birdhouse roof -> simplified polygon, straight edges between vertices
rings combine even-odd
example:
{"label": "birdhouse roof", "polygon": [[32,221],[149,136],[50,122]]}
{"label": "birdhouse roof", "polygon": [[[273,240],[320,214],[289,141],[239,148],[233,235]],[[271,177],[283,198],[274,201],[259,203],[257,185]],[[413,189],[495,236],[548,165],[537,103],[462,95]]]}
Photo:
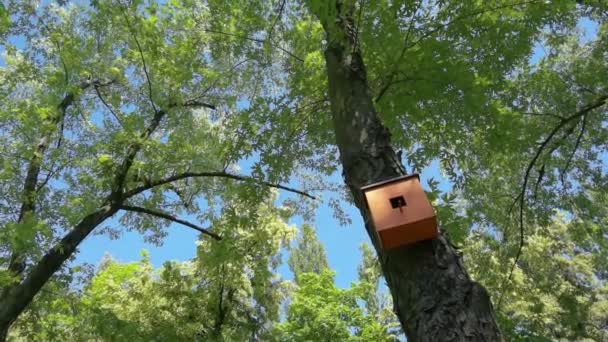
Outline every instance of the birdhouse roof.
{"label": "birdhouse roof", "polygon": [[364,192],[383,186],[393,183],[398,182],[400,182],[414,177],[420,179],[419,175],[418,173],[414,173],[412,174],[398,177],[370,184],[362,187],[361,190]]}

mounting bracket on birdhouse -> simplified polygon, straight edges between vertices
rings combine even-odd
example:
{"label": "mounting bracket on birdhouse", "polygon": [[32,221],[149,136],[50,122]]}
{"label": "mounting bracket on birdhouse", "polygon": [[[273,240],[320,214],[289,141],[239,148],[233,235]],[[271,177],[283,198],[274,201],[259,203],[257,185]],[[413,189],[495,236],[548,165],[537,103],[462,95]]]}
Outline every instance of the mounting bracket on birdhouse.
{"label": "mounting bracket on birdhouse", "polygon": [[436,216],[430,202],[421,186],[418,174],[411,174],[368,185],[361,188],[369,210],[375,230],[384,249],[389,249],[422,241],[436,238],[438,234]]}

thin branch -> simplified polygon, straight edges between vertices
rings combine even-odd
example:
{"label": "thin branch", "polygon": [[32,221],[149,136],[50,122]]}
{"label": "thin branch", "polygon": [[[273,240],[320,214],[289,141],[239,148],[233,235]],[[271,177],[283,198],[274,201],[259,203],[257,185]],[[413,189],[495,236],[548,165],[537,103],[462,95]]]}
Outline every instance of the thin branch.
{"label": "thin branch", "polygon": [[[217,86],[217,85],[221,78],[217,78],[214,82],[205,89],[203,91],[200,95],[196,96],[195,96],[193,100],[189,100],[192,101],[197,100],[207,95],[209,91],[210,91]],[[229,70],[226,77],[227,78],[231,77],[235,70],[241,65],[248,62],[254,60],[249,58],[238,62],[233,65]]]}
{"label": "thin branch", "polygon": [[[374,101],[377,103],[384,96],[386,92],[391,86],[399,83],[403,83],[413,81],[423,81],[427,79],[421,78],[406,77],[401,79],[393,80],[391,79],[381,90]],[[394,78],[394,74],[393,76],[390,78]]]}
{"label": "thin branch", "polygon": [[65,112],[64,110],[61,114],[60,122],[61,122],[59,130],[59,134],[55,149],[59,149],[61,146],[63,141],[63,137],[65,125]]}
{"label": "thin branch", "polygon": [[361,23],[361,19],[364,5],[364,0],[360,0],[359,3],[359,7],[358,16],[355,34],[353,47],[351,53],[355,53],[355,51],[359,45],[358,41]]}
{"label": "thin branch", "polygon": [[459,21],[487,13],[508,8],[516,7],[516,6],[532,4],[542,2],[539,0],[533,0],[529,1],[524,1],[515,3],[507,4],[495,7],[490,8],[486,8],[476,11],[470,12],[455,18],[451,20],[444,24],[441,24],[429,31],[411,44],[405,47],[406,50],[410,48],[415,46],[426,38],[430,37],[437,32]]}
{"label": "thin branch", "polygon": [[94,85],[94,88],[96,93],[98,97],[104,105],[114,117],[120,125],[124,127],[122,121],[115,111],[110,107],[108,103],[107,103],[99,90],[97,85]]}
{"label": "thin branch", "polygon": [[242,176],[221,171],[219,172],[188,172],[162,179],[152,181],[144,182],[144,185],[135,188],[125,192],[124,197],[125,199],[157,186],[171,183],[183,179],[203,177],[215,177],[232,179],[234,180],[248,182],[274,188],[280,189],[313,199],[317,199],[315,197],[303,191],[292,188],[279,184],[272,183],[246,176]]}
{"label": "thin branch", "polygon": [[205,28],[201,30],[207,33],[218,34],[237,38],[239,39],[251,41],[259,43],[264,43],[267,41],[264,39],[254,38],[252,37],[241,35],[236,34],[222,31]]}
{"label": "thin branch", "polygon": [[578,135],[576,140],[575,145],[568,158],[565,166],[561,173],[560,172],[560,177],[562,184],[565,184],[565,180],[564,177],[571,163],[573,158],[579,147],[583,136],[585,132],[586,128],[587,115],[584,115],[583,118],[581,128]]}
{"label": "thin branch", "polygon": [[208,235],[217,240],[223,239],[218,235],[212,232],[207,229],[186,221],[180,219],[176,217],[160,211],[140,207],[125,205],[121,205],[118,209],[129,211],[141,213],[165,219],[188,227],[200,232],[200,233]]}
{"label": "thin branch", "polygon": [[[409,41],[410,35],[415,24],[416,19],[418,11],[423,2],[422,0],[417,2],[411,17],[405,37],[404,42],[406,46]],[[404,53],[406,53],[404,49],[401,53],[400,58],[402,58]]]}
{"label": "thin branch", "polygon": [[48,170],[47,174],[44,180],[37,186],[35,191],[37,192],[41,189],[45,187],[46,185],[50,180],[62,167],[60,165],[57,169],[53,169],[54,165],[54,161],[52,166],[50,170]]}
{"label": "thin branch", "polygon": [[272,23],[271,27],[268,32],[268,38],[271,38],[275,27],[282,15],[286,2],[286,0],[282,0],[281,3],[280,7],[276,16]]}
{"label": "thin branch", "polygon": [[414,10],[410,19],[410,22],[407,29],[404,41],[405,44],[395,64],[395,68],[390,74],[387,81],[385,86],[379,92],[374,101],[375,103],[379,102],[389,88],[394,84],[393,80],[397,73],[399,60],[400,61],[403,57],[407,49],[407,44],[416,19],[417,14],[421,4],[422,4],[422,1],[417,2]]}
{"label": "thin branch", "polygon": [[[128,172],[135,159],[135,158],[141,147],[141,142],[134,142],[129,146],[125,157],[121,165],[116,174],[116,175],[110,196],[106,199],[106,203],[121,201],[127,198],[123,190],[124,183]],[[145,130],[145,131],[140,134],[140,140],[148,140],[150,137],[159,126],[163,118],[167,113],[166,111],[161,109],[156,111],[150,123]],[[181,104],[181,106],[187,105],[192,106],[204,105],[214,107],[214,106],[202,102],[194,101],[190,101],[190,103]],[[172,108],[179,107],[180,105],[174,103],[168,107]]]}
{"label": "thin branch", "polygon": [[523,247],[523,242],[522,242],[519,247],[513,263],[509,272],[508,276],[503,284],[501,293],[497,302],[497,309],[499,309],[501,305],[502,301],[508,285],[512,277],[514,270],[521,255]]}
{"label": "thin branch", "polygon": [[184,102],[181,104],[171,104],[168,106],[173,107],[203,107],[215,110],[217,109],[215,105],[208,103],[196,100],[192,99],[194,100],[188,100]]}
{"label": "thin branch", "polygon": [[[117,171],[116,175],[110,196],[106,200],[108,203],[121,201],[125,198],[123,190],[124,182],[128,172],[133,163],[135,158],[141,147],[141,142],[133,142],[128,148],[124,159],[120,167]],[[140,134],[140,140],[147,140],[154,132],[160,124],[163,118],[166,114],[165,110],[156,111],[150,123],[145,130],[145,131]]]}
{"label": "thin branch", "polygon": [[128,18],[128,16],[123,7],[121,7],[122,14],[126,22],[128,28],[135,41],[137,47],[141,58],[145,75],[147,82],[149,94],[148,95],[149,99],[154,111],[156,112],[160,111],[157,108],[155,103],[153,99],[152,84],[149,74],[147,66],[143,52],[143,50],[140,44],[136,33],[132,27]]}
{"label": "thin branch", "polygon": [[559,124],[550,132],[546,139],[542,142],[526,170],[522,187],[520,192],[509,209],[509,213],[511,212],[516,202],[519,202],[519,219],[520,239],[517,254],[507,278],[504,283],[498,303],[498,307],[499,307],[508,284],[510,282],[515,266],[518,261],[525,243],[523,213],[525,206],[525,192],[526,192],[531,171],[544,149],[551,141],[558,132],[565,126],[572,121],[581,117],[585,117],[589,112],[604,105],[608,99],[608,94],[607,94],[600,97],[590,104],[584,106],[571,116],[561,120]]}
{"label": "thin branch", "polygon": [[538,175],[536,183],[534,189],[534,199],[538,198],[537,197],[537,195],[538,189],[541,183],[545,173],[545,168],[546,164],[544,162],[539,171],[538,170]]}

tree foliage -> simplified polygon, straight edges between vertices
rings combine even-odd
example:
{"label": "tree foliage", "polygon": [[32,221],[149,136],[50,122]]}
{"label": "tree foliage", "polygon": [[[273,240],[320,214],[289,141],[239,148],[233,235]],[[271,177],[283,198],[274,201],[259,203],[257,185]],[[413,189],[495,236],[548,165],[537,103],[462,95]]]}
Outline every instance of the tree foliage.
{"label": "tree foliage", "polygon": [[[275,275],[281,249],[290,243],[295,231],[284,222],[296,215],[310,222],[317,205],[309,192],[332,194],[326,200],[338,211],[352,200],[328,177],[339,170],[323,51],[329,45],[327,33],[336,32],[334,17],[348,18],[367,69],[367,82],[378,112],[408,168],[419,172],[434,164],[451,186],[448,191],[433,179],[427,183],[442,228],[462,250],[467,269],[490,292],[502,331],[511,340],[608,340],[607,289],[606,167],[608,80],[608,6],[605,1],[274,1],[98,0],[87,3],[60,1],[10,0],[0,4],[0,322],[6,327],[29,305],[12,332],[27,340],[47,340],[204,339],[242,340],[247,338],[363,340],[393,338],[395,325],[374,252],[364,246],[358,281],[347,289],[337,288],[314,229],[305,225],[288,262],[298,281],[290,286]],[[170,262],[155,271],[146,257],[131,265],[109,261],[95,273],[87,267],[67,267],[81,241],[93,232],[118,238],[124,229],[139,231],[150,242],[161,244],[171,222],[202,232],[196,259],[185,263]],[[286,314],[282,317],[279,309],[289,296]],[[275,187],[290,195],[277,197]]]}
{"label": "tree foliage", "polygon": [[324,247],[317,237],[313,227],[304,224],[301,229],[301,233],[297,239],[297,245],[290,252],[288,264],[297,282],[298,276],[304,273],[314,273],[319,274],[330,267],[329,266]]}
{"label": "tree foliage", "polygon": [[245,203],[236,203],[224,209],[223,215],[215,223],[214,228],[231,244],[219,244],[199,239],[196,258],[186,262],[167,261],[159,270],[153,268],[146,252],[138,262],[120,263],[109,258],[102,262],[94,276],[86,280],[80,290],[66,286],[62,287],[63,292],[33,309],[16,324],[15,330],[27,340],[46,341],[52,340],[103,341],[127,340],[140,341],[160,340],[164,341],[197,340],[231,341],[258,340],[269,330],[270,323],[279,319],[279,308],[287,293],[285,285],[275,272],[280,263],[280,251],[293,237],[295,229],[285,223],[287,210],[274,208],[269,201],[257,209],[253,215],[248,215]]}

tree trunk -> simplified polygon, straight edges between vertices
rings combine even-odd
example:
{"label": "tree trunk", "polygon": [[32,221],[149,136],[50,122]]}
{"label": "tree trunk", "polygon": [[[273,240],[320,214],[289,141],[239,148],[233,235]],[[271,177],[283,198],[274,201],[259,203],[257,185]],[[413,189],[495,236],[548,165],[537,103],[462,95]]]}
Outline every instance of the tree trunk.
{"label": "tree trunk", "polygon": [[329,96],[336,140],[346,182],[366,224],[366,228],[376,250],[394,302],[394,309],[409,341],[501,341],[502,337],[494,317],[492,305],[487,291],[480,285],[470,279],[458,255],[445,236],[440,235],[437,239],[389,250],[382,249],[376,235],[360,188],[365,185],[403,175],[405,170],[390,143],[390,133],[382,124],[375,110],[371,95],[368,90],[365,67],[357,43],[351,19],[342,12],[338,1],[338,17],[321,20],[326,31],[328,44],[325,55],[329,87]]}
{"label": "tree trunk", "polygon": [[88,215],[58,243],[50,250],[43,257],[28,273],[27,277],[20,283],[14,285],[6,290],[0,301],[0,341],[5,341],[7,337],[9,327],[33,299],[44,285],[62,265],[74,252],[79,245],[93,229],[115,213],[118,209],[117,207],[105,206],[97,211]]}

